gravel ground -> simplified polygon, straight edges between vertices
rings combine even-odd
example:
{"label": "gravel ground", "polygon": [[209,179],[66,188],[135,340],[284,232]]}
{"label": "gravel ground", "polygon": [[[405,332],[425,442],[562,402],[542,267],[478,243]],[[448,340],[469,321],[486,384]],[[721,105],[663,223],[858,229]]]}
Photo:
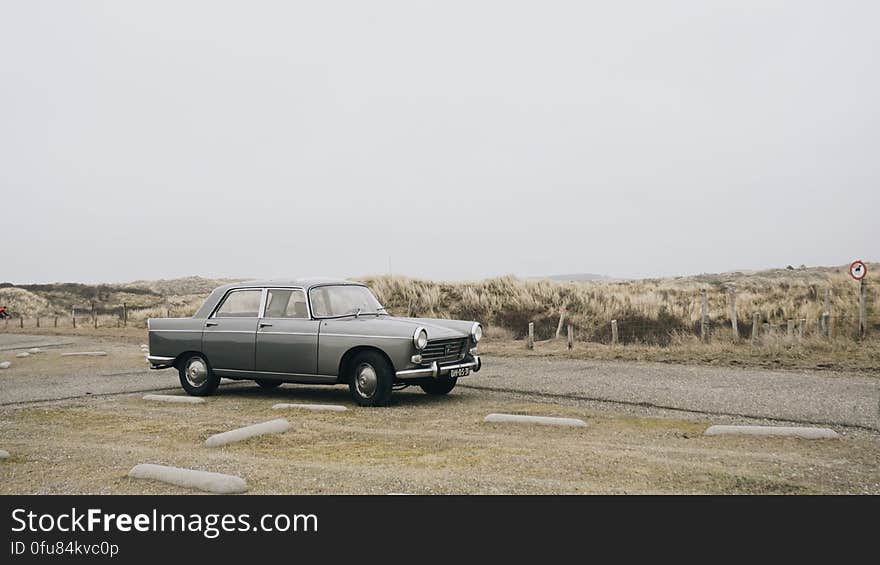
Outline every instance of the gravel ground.
{"label": "gravel ground", "polygon": [[596,362],[542,358],[486,358],[483,371],[461,380],[465,387],[604,402],[718,415],[880,430],[880,378],[863,374],[850,374],[825,371],[782,371],[626,362]]}
{"label": "gravel ground", "polygon": [[35,347],[53,347],[75,343],[79,338],[73,338],[53,336],[7,333],[0,334],[0,352],[5,351],[9,351],[24,350]]}
{"label": "gravel ground", "polygon": [[[369,409],[353,406],[344,388],[287,386],[269,392],[253,385],[222,389],[204,404],[184,405],[144,401],[139,393],[0,407],[0,446],[12,455],[0,464],[0,493],[70,493],[169,494],[193,492],[160,483],[128,479],[125,474],[137,463],[154,463],[232,474],[246,478],[252,494],[371,494],[404,493],[424,494],[733,493],[880,493],[880,440],[845,435],[839,440],[803,440],[792,438],[704,437],[706,425],[689,419],[627,415],[606,409],[594,410],[577,400],[560,404],[489,391],[457,388],[449,397],[435,398],[411,389],[398,393],[393,408]],[[289,419],[292,430],[214,449],[203,446],[209,435],[280,417]],[[581,418],[587,422],[586,428],[482,423],[484,415],[494,412]],[[280,411],[270,408],[277,402],[345,403],[351,409],[344,412]]]}
{"label": "gravel ground", "polygon": [[[226,384],[202,405],[179,405],[141,400],[146,391],[182,394],[174,370],[148,371],[137,341],[84,337],[16,362],[12,369],[0,372],[0,446],[12,455],[0,464],[0,493],[188,493],[186,489],[126,478],[127,470],[139,463],[156,463],[242,475],[254,493],[513,493],[532,494],[623,493],[880,493],[880,435],[875,430],[879,379],[861,374],[790,372],[626,362],[602,362],[533,358],[486,358],[484,370],[465,379],[448,397],[427,397],[417,387],[395,393],[393,408],[365,409],[354,406],[345,387],[288,386],[266,391],[248,382]],[[839,440],[747,437],[703,437],[705,427],[716,422],[777,423],[782,421],[829,425],[842,434]],[[290,432],[214,449],[202,445],[211,434],[279,417],[287,418],[294,427]],[[482,423],[489,412],[581,418],[588,424],[583,428]],[[270,406],[280,402],[347,404],[347,412],[275,411]],[[107,350],[106,358],[61,358],[60,351]],[[20,339],[12,344],[0,333],[0,346],[33,343]],[[0,353],[0,360],[15,355],[15,349]]]}

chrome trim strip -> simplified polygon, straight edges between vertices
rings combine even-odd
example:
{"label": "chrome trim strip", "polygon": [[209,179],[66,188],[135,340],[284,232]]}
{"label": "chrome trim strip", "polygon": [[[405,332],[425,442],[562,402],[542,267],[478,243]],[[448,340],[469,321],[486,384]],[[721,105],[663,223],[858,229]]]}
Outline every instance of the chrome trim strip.
{"label": "chrome trim strip", "polygon": [[288,335],[311,336],[318,337],[318,332],[311,333],[305,332],[294,332],[272,331],[260,331],[258,335]]}
{"label": "chrome trim strip", "polygon": [[201,329],[150,329],[149,332],[200,332],[204,331]]}
{"label": "chrome trim strip", "polygon": [[481,361],[479,357],[475,356],[472,361],[452,365],[438,366],[436,362],[432,363],[432,367],[406,370],[396,372],[396,378],[403,380],[418,378],[431,377],[436,378],[440,376],[448,374],[453,369],[469,368],[476,373],[481,366]]}
{"label": "chrome trim strip", "polygon": [[243,334],[255,334],[257,330],[221,330],[207,329],[206,327],[205,332],[214,333],[222,333]]}
{"label": "chrome trim strip", "polygon": [[337,337],[360,338],[367,338],[390,339],[395,339],[411,341],[413,337],[387,336],[367,335],[349,334],[345,334],[323,333],[320,334],[322,338],[327,337]]}
{"label": "chrome trim strip", "polygon": [[279,375],[294,377],[301,377],[333,379],[335,380],[338,377],[334,375],[307,374],[299,373],[271,372],[251,370],[251,371],[216,368],[213,370],[231,373],[235,373],[247,375],[252,374]]}

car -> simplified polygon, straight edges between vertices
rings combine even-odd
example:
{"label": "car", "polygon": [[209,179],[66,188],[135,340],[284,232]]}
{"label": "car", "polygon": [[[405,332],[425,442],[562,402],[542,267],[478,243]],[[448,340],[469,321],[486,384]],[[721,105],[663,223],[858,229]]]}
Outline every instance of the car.
{"label": "car", "polygon": [[481,369],[482,363],[476,349],[483,332],[480,322],[439,319],[407,318],[390,316],[366,285],[345,280],[297,279],[290,281],[258,281],[228,284],[215,289],[192,317],[148,319],[149,349],[147,360],[153,369],[177,368],[181,386],[191,396],[205,396],[213,394],[222,378],[255,381],[260,387],[273,388],[285,383],[348,385],[353,399],[361,406],[380,406],[389,404],[393,390],[416,384],[429,395],[446,395],[456,386],[457,380]]}

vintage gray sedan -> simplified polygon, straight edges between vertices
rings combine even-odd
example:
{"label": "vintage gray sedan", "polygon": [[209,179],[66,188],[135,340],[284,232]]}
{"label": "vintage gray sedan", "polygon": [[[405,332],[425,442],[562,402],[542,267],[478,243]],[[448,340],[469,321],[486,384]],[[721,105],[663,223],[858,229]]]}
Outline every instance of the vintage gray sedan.
{"label": "vintage gray sedan", "polygon": [[149,319],[149,352],[147,359],[154,369],[177,368],[181,385],[189,395],[204,396],[213,394],[222,378],[256,381],[261,387],[272,388],[284,383],[348,384],[354,400],[362,406],[387,405],[394,389],[417,384],[428,394],[443,395],[451,391],[459,378],[480,370],[482,364],[475,348],[483,335],[479,322],[436,319],[400,318],[389,315],[366,286],[348,281],[298,279],[291,281],[263,281],[229,284],[215,289],[191,318]]}

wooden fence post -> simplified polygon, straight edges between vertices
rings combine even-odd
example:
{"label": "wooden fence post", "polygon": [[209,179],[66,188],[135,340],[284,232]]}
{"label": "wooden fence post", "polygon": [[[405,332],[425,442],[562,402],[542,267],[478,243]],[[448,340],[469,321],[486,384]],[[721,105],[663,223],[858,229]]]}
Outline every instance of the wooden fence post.
{"label": "wooden fence post", "polygon": [[574,349],[573,348],[573,328],[571,324],[568,324],[567,329],[567,348],[570,350]]}
{"label": "wooden fence post", "polygon": [[824,312],[830,315],[831,313],[831,308],[832,292],[831,288],[827,288],[825,295],[825,307]]}
{"label": "wooden fence post", "polygon": [[54,327],[58,328],[58,316],[55,316],[54,319]]}
{"label": "wooden fence post", "polygon": [[704,343],[708,343],[708,301],[707,292],[704,288],[701,292],[701,339]]}
{"label": "wooden fence post", "polygon": [[36,328],[40,328],[40,317],[41,316],[37,315],[36,320]]}
{"label": "wooden fence post", "polygon": [[759,313],[753,313],[752,325],[751,340],[754,343],[757,338],[760,319]]}
{"label": "wooden fence post", "polygon": [[863,277],[860,282],[859,309],[859,320],[858,335],[860,339],[866,337],[867,331],[866,309],[867,291],[867,286],[866,281]]}
{"label": "wooden fence post", "polygon": [[823,325],[825,337],[830,339],[832,336],[831,324],[832,306],[832,289],[827,287],[825,297],[825,309],[823,315]]}
{"label": "wooden fence post", "polygon": [[528,338],[527,345],[528,349],[534,349],[534,323],[529,321],[528,328]]}
{"label": "wooden fence post", "polygon": [[806,319],[807,318],[801,318],[798,322],[798,338],[803,341],[805,331]]}
{"label": "wooden fence post", "polygon": [[564,306],[560,310],[560,315],[558,324],[556,332],[556,339],[559,339],[561,337],[566,313]]}
{"label": "wooden fence post", "polygon": [[794,319],[788,319],[787,324],[787,336],[789,339],[793,338],[794,334],[794,323],[795,325]]}
{"label": "wooden fence post", "polygon": [[735,289],[731,286],[728,291],[729,295],[729,315],[731,322],[732,336],[734,341],[739,341],[739,337],[737,315],[736,308]]}
{"label": "wooden fence post", "polygon": [[20,316],[19,321],[20,319],[20,328],[24,329],[22,328],[24,328],[23,318],[24,320],[23,316]]}
{"label": "wooden fence post", "polygon": [[127,327],[127,304],[123,302],[123,325]]}
{"label": "wooden fence post", "polygon": [[618,323],[616,319],[611,321],[612,337],[612,345],[617,345],[619,336],[618,331]]}

